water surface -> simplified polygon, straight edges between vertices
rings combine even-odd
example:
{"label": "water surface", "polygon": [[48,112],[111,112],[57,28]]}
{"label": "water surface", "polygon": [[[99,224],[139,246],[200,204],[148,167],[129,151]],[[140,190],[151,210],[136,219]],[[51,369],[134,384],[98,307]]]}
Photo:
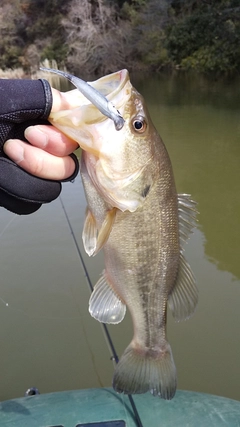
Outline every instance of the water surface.
{"label": "water surface", "polygon": [[[151,80],[137,81],[137,88],[145,97],[153,120],[167,146],[172,162],[178,191],[188,193],[198,202],[198,225],[185,250],[186,256],[197,278],[200,295],[198,308],[193,318],[184,323],[176,323],[168,315],[168,337],[172,347],[178,373],[178,388],[216,394],[240,400],[240,343],[239,338],[240,306],[240,182],[239,175],[240,153],[240,111],[238,82],[207,82],[201,79],[159,77]],[[111,385],[113,369],[109,350],[103,335],[101,325],[88,314],[89,290],[84,272],[59,198],[58,199],[29,217],[19,217],[0,208],[0,262],[1,268],[0,291],[0,332],[1,346],[0,357],[1,375],[0,400],[23,396],[26,389],[32,386],[38,387],[42,393],[55,391]],[[61,197],[93,283],[97,281],[103,268],[102,254],[90,260],[83,252],[81,236],[86,204],[80,178],[73,183],[64,183]],[[131,318],[128,315],[122,324],[109,328],[119,356],[132,338]]]}

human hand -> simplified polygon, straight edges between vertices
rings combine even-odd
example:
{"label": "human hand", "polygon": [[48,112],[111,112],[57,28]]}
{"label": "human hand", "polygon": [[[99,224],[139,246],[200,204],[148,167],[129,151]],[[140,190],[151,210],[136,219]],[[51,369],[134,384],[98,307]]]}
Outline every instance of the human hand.
{"label": "human hand", "polygon": [[[3,147],[5,154],[19,166],[31,174],[41,178],[55,180],[65,180],[74,174],[76,167],[76,163],[73,158],[69,156],[75,150],[80,146],[78,144],[66,136],[60,131],[52,126],[48,125],[34,125],[25,129],[24,134],[25,138],[31,144],[19,139],[11,139],[6,141]],[[53,102],[51,112],[56,112],[61,110],[74,108],[76,103],[73,91],[62,93],[52,88]]]}
{"label": "human hand", "polygon": [[61,181],[73,180],[78,172],[79,167],[77,159],[73,152],[79,145],[65,136],[46,121],[47,117],[53,112],[76,107],[77,101],[73,91],[62,93],[50,87],[46,81],[1,81],[0,86],[6,99],[6,104],[0,104],[0,205],[15,213],[22,214],[28,214],[37,210],[43,203],[47,203],[55,199],[61,192]]}

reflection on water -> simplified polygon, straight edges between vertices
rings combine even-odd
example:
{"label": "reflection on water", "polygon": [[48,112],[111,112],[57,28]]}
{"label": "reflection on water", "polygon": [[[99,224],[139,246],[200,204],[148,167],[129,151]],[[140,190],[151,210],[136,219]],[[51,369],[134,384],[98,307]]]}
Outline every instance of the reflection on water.
{"label": "reflection on water", "polygon": [[[220,83],[162,77],[151,81],[138,81],[137,87],[146,99],[152,118],[165,142],[172,160],[178,191],[190,193],[197,202],[200,213],[198,227],[186,247],[186,256],[197,278],[200,294],[199,306],[194,317],[187,322],[175,324],[169,314],[168,333],[178,371],[179,388],[218,394],[240,400],[239,377],[240,346],[239,341],[240,265],[239,261],[240,229],[240,191],[239,168],[240,151],[239,136],[239,89],[235,83]],[[88,310],[89,288],[59,199],[29,217],[19,217],[0,209],[0,254],[1,270],[0,293],[0,338],[1,342],[0,365],[2,369],[0,393],[1,400],[24,395],[25,390],[31,386],[36,386],[43,392],[110,385],[113,369],[109,351],[103,336],[100,324],[90,317]],[[63,184],[62,198],[82,252],[81,233],[85,211],[85,200],[80,178],[74,184],[68,183]],[[130,319],[128,315],[122,324],[109,328],[119,356],[130,340],[132,332]],[[102,254],[90,260],[84,253],[84,258],[93,284],[97,281],[103,267]]]}

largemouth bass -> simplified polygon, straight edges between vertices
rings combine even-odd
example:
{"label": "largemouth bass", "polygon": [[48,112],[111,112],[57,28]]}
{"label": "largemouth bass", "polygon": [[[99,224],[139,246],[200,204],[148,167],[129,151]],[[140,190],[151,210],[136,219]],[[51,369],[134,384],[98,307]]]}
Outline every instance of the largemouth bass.
{"label": "largemouth bass", "polygon": [[88,205],[83,233],[84,247],[89,256],[95,255],[102,247],[104,252],[105,270],[96,285],[90,299],[89,308],[91,315],[100,322],[109,323],[119,323],[124,317],[127,306],[131,314],[134,331],[133,339],[124,352],[115,369],[113,380],[113,386],[116,391],[130,394],[150,392],[165,399],[171,399],[175,394],[177,383],[176,371],[170,345],[167,340],[166,329],[167,302],[176,321],[186,319],[192,315],[197,304],[198,294],[194,276],[183,254],[182,244],[187,240],[195,223],[196,207],[188,194],[177,194],[170,159],[164,144],[152,122],[142,97],[131,84],[127,70],[123,70],[90,83],[114,104],[126,122],[121,130],[117,131],[111,118],[107,118],[83,96],[79,95],[79,109],[53,114],[50,118],[52,124],[77,141],[82,148],[81,174]]}

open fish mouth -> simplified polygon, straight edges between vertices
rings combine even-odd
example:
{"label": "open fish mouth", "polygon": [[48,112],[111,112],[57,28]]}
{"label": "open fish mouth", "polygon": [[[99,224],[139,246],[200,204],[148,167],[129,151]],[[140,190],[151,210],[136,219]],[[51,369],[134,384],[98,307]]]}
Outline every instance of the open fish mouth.
{"label": "open fish mouth", "polygon": [[89,101],[105,116],[113,120],[116,130],[121,130],[124,125],[125,120],[124,119],[117,108],[114,103],[119,101],[117,96],[122,89],[128,76],[127,70],[122,70],[118,72],[105,76],[93,82],[89,83],[66,72],[54,69],[46,68],[41,67],[40,69],[43,71],[54,73],[61,76],[66,78],[76,87],[85,98]]}
{"label": "open fish mouth", "polygon": [[76,100],[79,106],[70,110],[65,110],[49,114],[49,119],[50,123],[78,143],[82,149],[98,157],[99,151],[94,140],[94,125],[104,122],[109,119],[110,126],[115,125],[115,130],[121,131],[124,126],[124,119],[121,114],[129,97],[129,85],[131,86],[129,75],[127,70],[122,70],[103,77],[95,81],[88,83],[69,74],[56,70],[42,68],[43,71],[55,72],[60,75],[68,78],[76,83],[77,87],[81,86],[81,90],[76,90]]}

